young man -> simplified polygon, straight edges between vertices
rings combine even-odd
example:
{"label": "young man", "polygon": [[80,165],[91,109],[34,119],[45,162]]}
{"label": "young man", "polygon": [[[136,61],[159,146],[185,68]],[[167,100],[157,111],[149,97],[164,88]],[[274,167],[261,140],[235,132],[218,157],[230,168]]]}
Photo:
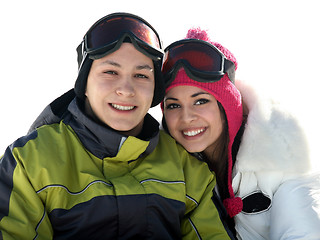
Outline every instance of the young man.
{"label": "young man", "polygon": [[123,13],[115,13],[102,18],[92,26],[86,34],[78,50],[79,74],[74,88],[50,104],[38,118],[28,135],[15,141],[6,151],[0,162],[0,239],[169,239],[228,239],[228,235],[221,222],[217,211],[211,199],[215,181],[206,164],[193,158],[174,141],[170,136],[159,130],[158,122],[147,113],[150,107],[158,105],[163,97],[163,84],[160,73],[162,58],[161,44],[157,33],[146,21],[134,15]]}

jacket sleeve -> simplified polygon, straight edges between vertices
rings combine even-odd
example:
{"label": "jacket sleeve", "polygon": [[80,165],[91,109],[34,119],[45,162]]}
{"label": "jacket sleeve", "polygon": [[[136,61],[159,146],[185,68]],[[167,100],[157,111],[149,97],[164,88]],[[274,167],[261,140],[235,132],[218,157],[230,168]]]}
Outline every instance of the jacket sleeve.
{"label": "jacket sleeve", "polygon": [[320,176],[310,176],[306,177],[287,181],[282,184],[277,191],[274,196],[270,222],[270,239],[311,239],[309,240],[319,239],[320,233]]}
{"label": "jacket sleeve", "polygon": [[216,183],[214,175],[209,170],[207,165],[188,154],[184,168],[186,180],[186,214],[181,224],[182,239],[208,239],[212,240],[217,239],[230,239],[226,230],[220,219],[218,211],[212,200],[213,190]]}
{"label": "jacket sleeve", "polygon": [[38,236],[38,239],[52,239],[52,229],[42,201],[39,198],[29,180],[24,167],[24,163],[18,159],[21,155],[17,149],[12,147],[8,147],[5,153],[0,160],[0,239],[6,240],[9,239],[34,239]]}

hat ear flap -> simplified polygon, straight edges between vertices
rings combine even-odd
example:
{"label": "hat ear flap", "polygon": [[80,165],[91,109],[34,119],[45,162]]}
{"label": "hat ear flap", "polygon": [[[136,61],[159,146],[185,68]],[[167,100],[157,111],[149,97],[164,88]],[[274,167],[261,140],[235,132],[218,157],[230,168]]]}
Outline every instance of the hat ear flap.
{"label": "hat ear flap", "polygon": [[163,76],[161,70],[161,61],[153,61],[154,65],[154,69],[155,69],[154,73],[155,83],[153,100],[151,106],[152,107],[156,106],[157,105],[163,100],[165,92],[164,81]]}
{"label": "hat ear flap", "polygon": [[76,94],[77,97],[83,100],[85,99],[85,95],[87,80],[90,70],[93,60],[87,58],[84,62],[79,70],[78,76],[76,81],[75,84],[74,90]]}

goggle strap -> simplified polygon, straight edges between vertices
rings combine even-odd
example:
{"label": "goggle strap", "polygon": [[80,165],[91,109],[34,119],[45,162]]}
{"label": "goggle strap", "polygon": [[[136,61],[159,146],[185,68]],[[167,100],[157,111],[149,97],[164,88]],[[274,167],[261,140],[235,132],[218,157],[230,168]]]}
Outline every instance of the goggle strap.
{"label": "goggle strap", "polygon": [[84,45],[84,41],[82,41],[76,49],[77,53],[78,69],[78,71],[79,73],[88,55],[86,51],[85,50]]}
{"label": "goggle strap", "polygon": [[78,46],[76,49],[77,53],[77,59],[78,65],[78,69],[80,69],[80,67],[83,63],[84,55],[84,41],[82,41]]}
{"label": "goggle strap", "polygon": [[230,80],[234,85],[235,83],[235,64],[231,61],[227,59],[225,59],[224,69],[225,70],[223,71],[227,73]]}

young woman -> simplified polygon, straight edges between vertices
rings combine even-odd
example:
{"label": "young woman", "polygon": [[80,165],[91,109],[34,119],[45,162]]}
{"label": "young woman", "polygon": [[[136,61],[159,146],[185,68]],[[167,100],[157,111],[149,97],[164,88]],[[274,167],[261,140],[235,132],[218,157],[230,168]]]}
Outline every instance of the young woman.
{"label": "young woman", "polygon": [[237,62],[233,54],[220,44],[211,42],[206,32],[199,29],[190,29],[186,39],[175,42],[165,49],[164,63],[162,69],[166,83],[166,93],[162,107],[164,112],[163,127],[188,151],[207,163],[216,174],[217,182],[216,192],[218,197],[212,199],[216,202],[221,199],[228,215],[225,220],[234,228],[239,239],[292,239],[292,237],[301,237],[298,239],[317,239],[320,235],[320,219],[319,178],[315,176],[305,176],[310,170],[310,162],[304,135],[296,120],[278,106],[270,102],[262,101],[251,88],[240,83],[236,87],[234,78],[237,67]]}
{"label": "young woman", "polygon": [[211,199],[216,180],[206,164],[192,157],[167,134],[159,129],[159,123],[147,113],[150,107],[157,105],[163,99],[164,85],[161,76],[162,51],[158,34],[146,21],[135,15],[124,13],[115,13],[106,16],[96,22],[86,34],[78,50],[79,73],[74,90],[70,91],[50,104],[36,121],[30,133],[14,142],[0,159],[0,239],[191,239],[229,239],[228,234],[219,218],[218,212]]}

